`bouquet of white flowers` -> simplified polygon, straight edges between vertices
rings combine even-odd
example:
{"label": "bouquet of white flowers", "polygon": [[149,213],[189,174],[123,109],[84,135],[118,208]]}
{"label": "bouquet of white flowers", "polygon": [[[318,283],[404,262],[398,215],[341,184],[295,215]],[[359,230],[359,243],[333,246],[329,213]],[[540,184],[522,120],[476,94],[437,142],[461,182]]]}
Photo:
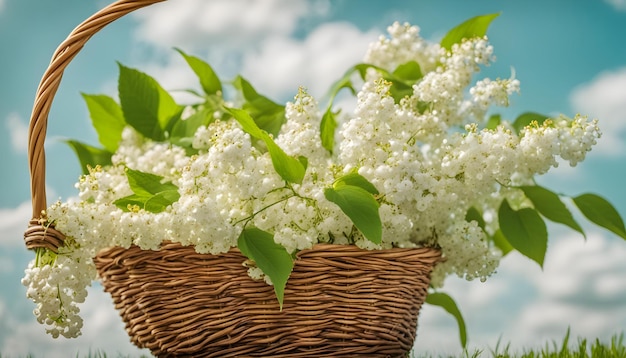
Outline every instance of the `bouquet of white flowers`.
{"label": "bouquet of white flowers", "polygon": [[[492,105],[507,106],[511,95],[519,91],[520,82],[513,75],[504,79],[475,79],[478,70],[494,61],[494,50],[485,35],[494,14],[473,18],[451,30],[439,44],[420,38],[419,27],[396,23],[388,28],[389,35],[370,45],[361,64],[355,65],[331,89],[328,102],[323,106],[302,87],[285,107],[259,94],[241,75],[233,80],[234,91],[228,91],[211,67],[199,58],[180,52],[198,77],[202,91],[189,91],[199,98],[197,103],[180,105],[148,74],[120,65],[119,102],[103,95],[84,95],[102,147],[98,148],[75,141],[68,141],[78,154],[84,173],[77,184],[80,199],[53,203],[38,220],[48,230],[62,232],[65,237],[59,249],[39,248],[23,279],[29,298],[36,303],[35,316],[53,336],[77,337],[82,325],[78,305],[87,297],[86,289],[97,276],[94,258],[103,250],[114,247],[156,250],[169,243],[192,248],[199,254],[222,255],[237,247],[245,256],[241,261],[251,278],[271,284],[281,307],[290,293],[285,291],[298,254],[322,244],[351,245],[367,250],[386,250],[398,248],[433,248],[442,255],[431,274],[431,293],[427,301],[457,311],[451,298],[438,291],[447,275],[484,280],[495,271],[502,256],[515,249],[543,266],[548,237],[544,218],[583,231],[557,194],[536,184],[533,178],[558,165],[557,156],[576,166],[601,136],[596,121],[582,116],[553,118],[528,112],[509,122],[491,111]],[[623,221],[610,204],[598,196],[587,194],[573,198],[573,202],[589,220],[626,238]],[[333,102],[337,94],[346,88],[357,96],[354,112],[340,111]],[[460,324],[463,343],[466,335],[461,315],[455,314]]]}

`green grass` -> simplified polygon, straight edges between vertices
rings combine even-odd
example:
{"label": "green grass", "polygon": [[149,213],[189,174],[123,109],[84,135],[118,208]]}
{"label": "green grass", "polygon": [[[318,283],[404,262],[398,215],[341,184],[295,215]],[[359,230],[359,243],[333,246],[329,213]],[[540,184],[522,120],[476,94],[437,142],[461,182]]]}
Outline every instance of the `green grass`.
{"label": "green grass", "polygon": [[528,348],[521,351],[513,351],[510,347],[510,343],[503,347],[498,343],[495,348],[488,351],[484,351],[476,350],[472,352],[466,351],[457,356],[447,356],[428,354],[425,355],[417,353],[412,355],[413,358],[485,358],[489,357],[498,358],[626,358],[626,343],[624,340],[624,332],[618,335],[614,335],[609,342],[602,342],[598,339],[591,341],[583,338],[579,338],[577,344],[570,344],[570,333],[569,329],[562,342],[554,341],[550,343],[546,343],[544,347],[540,348]]}
{"label": "green grass", "polygon": [[[493,350],[485,351],[476,350],[472,352],[465,351],[456,356],[431,354],[411,353],[410,358],[526,358],[626,358],[626,343],[624,339],[624,332],[618,335],[614,335],[609,342],[602,342],[598,339],[590,340],[579,338],[577,344],[570,344],[570,332],[568,331],[561,342],[554,341],[550,343],[546,343],[544,347],[536,348],[530,348],[519,351],[513,351],[509,344],[501,346],[500,341]],[[90,352],[83,354],[76,354],[75,358],[149,358],[146,356],[137,357],[119,354],[111,355],[101,351]],[[0,358],[22,358],[20,357],[4,356],[0,353]],[[23,358],[38,358],[34,355],[28,355]]]}
{"label": "green grass", "polygon": [[525,351],[518,355],[513,355],[509,353],[510,349],[507,345],[500,353],[497,349],[491,353],[494,357],[502,357],[539,358],[581,358],[594,357],[592,358],[613,357],[626,358],[626,348],[624,340],[624,334],[614,335],[609,343],[604,343],[597,339],[590,341],[586,339],[579,339],[577,345],[569,346],[569,330],[564,340],[559,346],[556,342],[547,345],[543,348],[539,350],[531,350]]}

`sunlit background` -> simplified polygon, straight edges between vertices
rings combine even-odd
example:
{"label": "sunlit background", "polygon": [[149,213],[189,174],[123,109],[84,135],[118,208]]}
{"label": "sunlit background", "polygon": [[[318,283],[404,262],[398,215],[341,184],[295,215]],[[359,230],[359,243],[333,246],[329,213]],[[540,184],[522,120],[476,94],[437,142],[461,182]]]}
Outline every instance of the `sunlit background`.
{"label": "sunlit background", "polygon": [[[595,192],[611,200],[622,214],[626,215],[625,165],[626,149],[626,0],[556,0],[550,1],[446,0],[440,1],[170,0],[121,19],[93,38],[67,70],[51,113],[47,144],[49,201],[76,195],[73,185],[81,172],[72,152],[60,140],[73,137],[95,144],[97,140],[79,92],[116,94],[117,60],[155,76],[168,90],[197,87],[194,76],[172,47],[178,47],[210,62],[224,80],[241,73],[262,93],[282,103],[292,98],[300,85],[321,98],[330,84],[364,56],[368,43],[378,38],[394,20],[420,25],[423,37],[437,42],[449,28],[472,16],[501,12],[488,31],[498,61],[481,73],[493,77],[510,77],[512,67],[521,83],[521,94],[514,96],[510,108],[500,111],[510,117],[529,110],[549,114],[585,114],[599,118],[604,136],[585,162],[574,169],[565,163],[540,181],[566,195]],[[35,320],[20,279],[33,254],[23,249],[22,234],[30,217],[27,159],[27,127],[35,89],[54,50],[77,24],[111,1],[59,0],[0,0],[0,281],[0,355],[4,356],[68,357],[100,349],[115,357],[118,353],[139,355],[140,351],[131,345],[111,301],[98,284],[92,288],[82,311],[86,323],[81,338],[53,340]],[[552,238],[543,272],[535,263],[514,253],[505,259],[496,275],[485,283],[448,279],[445,290],[457,300],[468,324],[470,349],[494,347],[499,340],[510,343],[513,350],[541,346],[552,340],[561,340],[569,327],[573,335],[605,340],[626,329],[626,242],[612,234],[586,225],[587,239],[551,225]],[[461,350],[454,320],[438,307],[425,306],[420,314],[416,352],[457,353]]]}

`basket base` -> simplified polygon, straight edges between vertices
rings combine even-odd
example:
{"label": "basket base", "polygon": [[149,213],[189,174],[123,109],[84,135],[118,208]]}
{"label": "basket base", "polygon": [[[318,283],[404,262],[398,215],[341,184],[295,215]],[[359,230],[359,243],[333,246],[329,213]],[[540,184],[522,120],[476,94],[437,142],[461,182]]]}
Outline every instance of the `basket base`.
{"label": "basket base", "polygon": [[222,255],[198,254],[191,248],[168,242],[158,251],[144,251],[135,246],[128,249],[113,248],[102,251],[95,259],[105,290],[110,293],[133,343],[141,348],[148,348],[157,357],[338,357],[342,356],[405,357],[412,348],[415,337],[418,313],[427,293],[431,269],[440,259],[440,251],[428,248],[369,251],[342,245],[316,245],[313,249],[301,251],[285,291],[284,305],[281,311],[271,286],[251,279],[242,264],[246,259],[236,248]]}

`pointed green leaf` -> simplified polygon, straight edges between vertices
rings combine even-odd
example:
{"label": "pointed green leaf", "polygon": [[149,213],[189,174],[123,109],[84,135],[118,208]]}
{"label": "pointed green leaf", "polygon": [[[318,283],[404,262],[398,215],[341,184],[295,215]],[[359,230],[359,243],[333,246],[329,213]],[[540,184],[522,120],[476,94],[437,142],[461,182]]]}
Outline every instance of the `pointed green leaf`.
{"label": "pointed green leaf", "polygon": [[166,137],[166,130],[179,118],[183,111],[183,107],[176,104],[174,100],[158,83],[155,79],[142,72],[124,66],[119,64],[120,72],[118,86],[121,107],[126,121],[130,125],[145,137],[158,141],[163,141]]}
{"label": "pointed green leaf", "polygon": [[483,217],[481,213],[474,207],[470,207],[467,212],[466,215],[465,219],[467,222],[476,221],[480,227],[484,230],[485,228],[485,222]]}
{"label": "pointed green leaf", "polygon": [[147,211],[154,213],[158,213],[163,211],[169,206],[178,201],[180,197],[178,190],[168,190],[157,193],[146,200],[143,207]]}
{"label": "pointed green leaf", "polygon": [[122,136],[122,132],[126,124],[123,113],[119,104],[111,97],[103,95],[91,95],[82,93],[82,95],[87,105],[93,125],[98,135],[99,141],[109,152],[115,152],[117,149]]}
{"label": "pointed green leaf", "polygon": [[401,65],[392,73],[380,67],[372,65],[367,65],[368,68],[372,68],[379,72],[385,80],[391,82],[391,86],[389,90],[391,97],[394,98],[394,102],[399,103],[404,97],[410,97],[413,93],[413,86],[422,76],[421,70],[417,62],[411,61]]}
{"label": "pointed green leaf", "polygon": [[502,251],[502,255],[505,256],[514,249],[511,245],[506,239],[506,238],[500,229],[499,229],[493,234],[492,239],[495,245]]}
{"label": "pointed green leaf", "polygon": [[234,108],[226,108],[226,111],[230,113],[239,123],[244,131],[251,135],[253,137],[264,141],[268,138],[273,141],[267,132],[258,127],[251,116],[246,110]]}
{"label": "pointed green leaf", "polygon": [[170,135],[166,142],[181,147],[185,150],[186,155],[190,157],[199,153],[199,150],[193,148],[194,136],[196,131],[202,126],[207,126],[216,119],[213,117],[214,111],[210,109],[205,108],[194,113],[190,116],[184,119],[180,119],[173,122],[170,131]]}
{"label": "pointed green leaf", "polygon": [[[283,123],[285,122],[285,114],[284,109],[281,109],[277,111],[263,112],[258,112],[256,117],[254,117],[256,122],[258,126],[268,133],[270,133],[275,136],[279,133]],[[251,107],[244,104],[244,109],[251,108]]]}
{"label": "pointed green leaf", "polygon": [[147,211],[154,213],[158,213],[163,211],[170,205],[179,200],[180,196],[178,191],[178,187],[170,182],[162,183],[164,177],[127,168],[126,175],[133,194],[119,199],[114,202],[117,207],[128,212],[128,206],[138,206]]}
{"label": "pointed green leaf", "polygon": [[257,228],[245,228],[238,239],[238,247],[242,254],[256,263],[257,267],[261,269],[265,275],[269,276],[273,284],[276,296],[282,311],[284,291],[289,277],[293,269],[294,263],[292,257],[283,246],[275,243],[273,235]]}
{"label": "pointed green leaf", "polygon": [[303,156],[298,156],[297,159],[301,164],[305,171],[308,167],[308,158],[307,158]]}
{"label": "pointed green leaf", "polygon": [[[332,85],[328,93],[329,103],[324,115],[320,126],[321,138],[323,147],[332,153],[334,148],[334,137],[337,124],[336,117],[340,112],[332,112],[333,103],[335,98],[341,90],[345,88],[349,89],[352,94],[356,95],[357,92],[351,79],[355,72],[359,73],[360,77],[364,80],[368,68],[373,68],[380,72],[388,80],[394,83],[391,90],[393,97],[397,102],[407,94],[412,94],[412,87],[403,82],[400,77],[390,73],[384,69],[370,64],[360,63],[348,69],[342,77]],[[413,64],[409,63],[403,67],[401,66],[396,70],[400,76],[412,77],[421,76],[421,70],[416,62]]]}
{"label": "pointed green leaf", "polygon": [[142,196],[151,196],[164,191],[178,190],[178,187],[170,182],[163,183],[163,177],[154,174],[143,172],[129,168],[126,168],[126,174],[131,190],[136,194]]}
{"label": "pointed green leaf", "polygon": [[379,194],[379,192],[374,185],[361,175],[355,170],[339,178],[334,182],[333,187],[335,189],[343,185],[350,185],[355,186],[361,188],[365,190],[371,194]]}
{"label": "pointed green leaf", "polygon": [[159,213],[164,211],[169,206],[179,200],[180,196],[177,190],[168,190],[152,195],[142,195],[134,194],[118,199],[112,203],[124,211],[129,211],[129,206],[136,206],[152,213]]}
{"label": "pointed green leaf", "polygon": [[447,33],[441,41],[441,46],[449,51],[454,44],[461,43],[464,38],[470,39],[476,37],[482,37],[486,35],[489,25],[499,14],[495,13],[495,14],[480,15],[472,18],[456,26]]}
{"label": "pointed green leaf", "polygon": [[274,141],[265,131],[259,128],[248,112],[242,109],[226,108],[226,111],[232,115],[239,123],[245,132],[249,134],[253,137],[262,140],[266,145],[270,154],[274,168],[279,175],[287,182],[301,184],[305,174],[306,169],[302,162],[298,159],[287,155]]}
{"label": "pointed green leaf", "polygon": [[[400,103],[401,100],[406,97],[410,97],[413,93],[413,88],[412,86],[400,81],[392,81],[392,85],[389,90],[391,96],[396,104]],[[385,79],[390,80],[390,77]]]}
{"label": "pointed green leaf", "polygon": [[508,242],[518,251],[536,262],[542,267],[546,253],[548,237],[545,223],[535,209],[525,208],[516,211],[511,208],[507,200],[503,200],[498,213],[500,229]]}
{"label": "pointed green leaf", "polygon": [[379,205],[376,201],[371,193],[361,187],[350,185],[338,185],[340,186],[329,187],[324,190],[324,194],[326,199],[338,205],[343,212],[349,217],[355,226],[363,235],[367,239],[376,244],[380,244],[382,239],[382,225],[379,213]]}
{"label": "pointed green leaf", "polygon": [[352,76],[356,72],[356,68],[352,67],[344,74],[342,78],[341,78],[332,85],[328,93],[329,101],[329,111],[335,98],[340,91],[345,88],[349,89],[354,96],[357,92],[351,80]]}
{"label": "pointed green leaf", "polygon": [[335,132],[337,125],[336,117],[337,113],[333,112],[331,107],[329,106],[322,118],[320,126],[320,133],[322,145],[328,152],[332,153],[334,148],[334,142]]}
{"label": "pointed green leaf", "polygon": [[128,212],[129,210],[129,206],[137,206],[144,209],[144,203],[148,200],[149,196],[142,196],[135,194],[131,194],[131,195],[124,197],[114,201],[113,204],[123,211]]}
{"label": "pointed green leaf", "polygon": [[247,111],[254,120],[258,127],[274,136],[278,134],[282,125],[286,121],[285,117],[284,106],[277,104],[264,96],[259,94],[247,80],[240,76],[237,76],[233,84],[241,93],[245,101],[242,107]]}
{"label": "pointed green leaf", "polygon": [[65,142],[71,147],[76,154],[79,160],[81,168],[83,174],[88,174],[89,172],[87,166],[95,167],[97,165],[103,166],[112,164],[111,159],[112,153],[104,149],[97,148],[90,145],[73,140],[66,140]]}
{"label": "pointed green leaf", "polygon": [[527,126],[532,122],[535,121],[541,126],[549,117],[545,115],[533,112],[525,112],[518,116],[515,120],[512,125],[515,130],[518,134]]}
{"label": "pointed green leaf", "polygon": [[444,309],[456,319],[458,326],[459,330],[459,334],[462,347],[466,348],[467,342],[467,337],[466,326],[462,315],[455,301],[448,295],[444,293],[438,292],[428,293],[425,302],[432,305],[441,307]]}
{"label": "pointed green leaf", "polygon": [[192,138],[199,127],[208,125],[215,120],[213,116],[214,111],[210,109],[203,109],[193,114],[186,119],[182,119],[176,122],[173,126],[171,132],[171,138]]}
{"label": "pointed green leaf", "polygon": [[419,64],[415,61],[410,61],[405,63],[398,66],[392,73],[394,77],[403,81],[411,83],[414,83],[423,77]]}
{"label": "pointed green leaf", "polygon": [[367,69],[372,68],[379,72],[384,79],[392,83],[390,93],[396,104],[405,97],[413,95],[413,90],[412,85],[423,76],[418,63],[413,60],[401,65],[392,73],[383,68],[370,64],[361,63],[354,66],[347,71],[342,78],[331,87],[330,96],[330,103],[328,111],[332,108],[332,102],[339,91],[344,88],[349,88],[354,95],[356,91],[351,80],[352,75],[357,71],[362,79],[365,80]]}
{"label": "pointed green leaf", "polygon": [[583,194],[572,199],[575,204],[587,219],[599,226],[604,228],[616,234],[626,240],[626,231],[623,220],[618,211],[614,208],[612,204],[605,199],[595,194]]}
{"label": "pointed green leaf", "polygon": [[520,189],[523,190],[527,198],[531,200],[536,210],[549,220],[566,225],[585,236],[583,229],[580,226],[574,219],[572,214],[561,200],[557,194],[541,186],[521,186]]}
{"label": "pointed green leaf", "polygon": [[490,116],[485,127],[487,129],[491,129],[491,130],[495,129],[500,125],[502,120],[500,114],[494,114]]}
{"label": "pointed green leaf", "polygon": [[211,66],[200,58],[186,54],[181,49],[176,49],[184,58],[188,64],[197,76],[198,77],[203,90],[207,95],[213,95],[222,92],[222,86],[221,82]]}

